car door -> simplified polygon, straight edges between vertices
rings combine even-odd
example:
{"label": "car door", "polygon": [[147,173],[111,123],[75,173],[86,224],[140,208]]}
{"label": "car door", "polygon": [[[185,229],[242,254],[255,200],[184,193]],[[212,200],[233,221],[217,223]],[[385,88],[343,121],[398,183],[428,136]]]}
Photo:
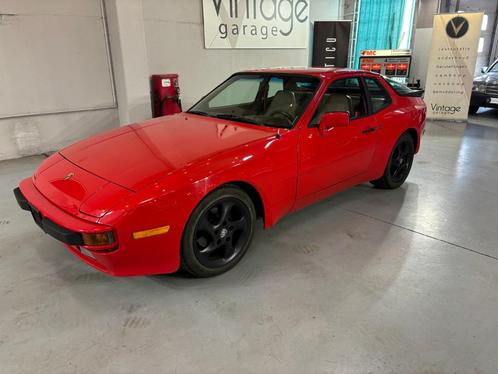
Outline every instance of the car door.
{"label": "car door", "polygon": [[[368,104],[368,97],[362,80],[359,75],[344,77],[339,77],[333,80],[323,95],[314,115],[307,127],[303,129],[299,142],[298,181],[297,200],[354,177],[366,171],[371,163],[376,148],[378,127],[375,117],[369,115]],[[348,112],[350,116],[349,126],[333,128],[326,136],[318,130],[318,125],[321,117],[324,113],[336,111]]]}

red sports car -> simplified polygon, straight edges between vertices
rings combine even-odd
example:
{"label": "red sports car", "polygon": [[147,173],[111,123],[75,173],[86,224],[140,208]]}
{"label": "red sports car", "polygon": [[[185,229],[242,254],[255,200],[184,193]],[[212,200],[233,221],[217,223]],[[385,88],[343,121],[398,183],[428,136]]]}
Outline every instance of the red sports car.
{"label": "red sports car", "polygon": [[139,275],[175,272],[181,267],[195,276],[204,277],[223,273],[238,263],[250,246],[256,219],[261,216],[266,228],[273,226],[282,216],[354,185],[368,181],[378,188],[394,189],[403,184],[410,171],[414,155],[418,150],[425,122],[426,107],[418,92],[374,73],[343,69],[264,69],[235,73],[186,112],[128,125],[74,144],[44,160],[33,176],[22,181],[14,193],[21,208],[30,211],[35,221],[46,233],[63,242],[77,256],[95,268],[113,275]]}

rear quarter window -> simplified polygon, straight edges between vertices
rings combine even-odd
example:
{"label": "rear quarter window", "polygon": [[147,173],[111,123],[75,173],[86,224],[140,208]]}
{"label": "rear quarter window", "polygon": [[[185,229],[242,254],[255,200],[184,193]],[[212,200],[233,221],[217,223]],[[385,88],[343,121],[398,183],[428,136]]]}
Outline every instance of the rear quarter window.
{"label": "rear quarter window", "polygon": [[364,77],[365,81],[366,87],[370,97],[370,101],[371,113],[373,114],[385,108],[390,105],[392,101],[391,97],[387,91],[384,87],[376,78],[370,77]]}

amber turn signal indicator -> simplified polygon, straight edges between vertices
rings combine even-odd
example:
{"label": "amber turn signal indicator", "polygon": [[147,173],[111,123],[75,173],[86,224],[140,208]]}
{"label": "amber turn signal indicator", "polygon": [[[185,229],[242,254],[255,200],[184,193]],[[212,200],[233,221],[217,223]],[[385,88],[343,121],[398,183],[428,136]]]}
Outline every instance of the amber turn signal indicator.
{"label": "amber turn signal indicator", "polygon": [[114,243],[114,238],[113,234],[110,230],[109,232],[91,233],[82,233],[83,244],[86,246],[104,246],[109,245]]}
{"label": "amber turn signal indicator", "polygon": [[158,235],[167,233],[169,230],[170,226],[166,226],[158,227],[157,228],[136,232],[135,231],[132,235],[134,239],[139,239]]}

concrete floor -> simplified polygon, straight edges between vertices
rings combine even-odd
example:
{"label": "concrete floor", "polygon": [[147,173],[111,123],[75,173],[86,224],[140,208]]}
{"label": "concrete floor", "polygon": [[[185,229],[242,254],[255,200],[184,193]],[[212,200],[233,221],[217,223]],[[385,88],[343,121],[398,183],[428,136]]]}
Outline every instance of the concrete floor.
{"label": "concrete floor", "polygon": [[397,191],[381,191],[364,184],[283,219],[272,231],[258,231],[252,248],[236,269],[216,278],[196,280],[176,275],[126,278],[112,278],[90,269],[34,225],[29,214],[17,208],[11,191],[21,178],[31,174],[42,157],[33,157],[0,163],[0,373],[421,373],[497,373],[498,365],[498,111],[475,115],[469,124],[430,124],[407,183]]}

